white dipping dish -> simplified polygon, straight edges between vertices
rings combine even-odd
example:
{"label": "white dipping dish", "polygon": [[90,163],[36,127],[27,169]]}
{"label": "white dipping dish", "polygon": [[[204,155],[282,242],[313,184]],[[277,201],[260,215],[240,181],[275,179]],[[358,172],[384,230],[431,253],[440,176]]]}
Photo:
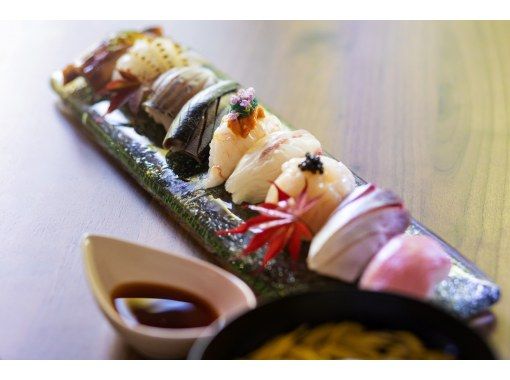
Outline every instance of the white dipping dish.
{"label": "white dipping dish", "polygon": [[[196,339],[209,337],[215,334],[227,321],[256,306],[256,299],[250,288],[237,277],[213,265],[195,258],[162,251],[106,236],[86,235],[83,240],[82,247],[87,277],[98,305],[111,324],[126,341],[130,345],[144,356],[155,358],[184,358]],[[181,289],[197,295],[212,306],[218,313],[219,319],[210,326],[202,327],[171,329],[139,325],[130,325],[121,318],[111,300],[112,291],[121,284],[136,283],[152,283]]]}

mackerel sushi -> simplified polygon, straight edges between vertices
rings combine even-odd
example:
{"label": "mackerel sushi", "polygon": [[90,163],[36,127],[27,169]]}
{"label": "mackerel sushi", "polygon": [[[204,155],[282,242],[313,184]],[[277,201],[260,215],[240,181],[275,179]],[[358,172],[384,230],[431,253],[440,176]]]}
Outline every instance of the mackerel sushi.
{"label": "mackerel sushi", "polygon": [[163,125],[168,132],[173,121],[183,107],[191,98],[204,89],[216,83],[218,79],[212,71],[203,67],[196,66],[194,67],[186,67],[174,68],[159,76],[157,80],[153,83],[149,97],[144,104],[145,111],[158,123]]}

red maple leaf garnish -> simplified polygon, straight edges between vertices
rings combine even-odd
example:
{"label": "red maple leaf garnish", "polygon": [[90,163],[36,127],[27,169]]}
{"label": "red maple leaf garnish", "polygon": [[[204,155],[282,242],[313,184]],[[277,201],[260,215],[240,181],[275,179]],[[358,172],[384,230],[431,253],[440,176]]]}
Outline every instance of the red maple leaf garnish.
{"label": "red maple leaf garnish", "polygon": [[306,185],[297,197],[292,197],[273,183],[278,192],[278,201],[276,204],[270,203],[263,203],[256,205],[249,205],[248,208],[260,214],[247,220],[236,227],[231,229],[217,231],[217,236],[222,236],[230,234],[240,234],[248,232],[252,232],[253,236],[248,244],[243,251],[243,255],[251,254],[263,246],[267,243],[267,248],[262,263],[263,267],[286,248],[294,262],[298,260],[303,240],[309,240],[313,237],[310,229],[300,217],[313,207],[316,203],[319,197],[309,199],[306,192],[307,188]]}
{"label": "red maple leaf garnish", "polygon": [[110,104],[106,114],[110,113],[126,104],[128,105],[129,109],[133,115],[137,114],[145,92],[148,91],[148,87],[134,75],[126,71],[119,70],[119,73],[122,79],[113,80],[107,83],[101,93],[110,95]]}

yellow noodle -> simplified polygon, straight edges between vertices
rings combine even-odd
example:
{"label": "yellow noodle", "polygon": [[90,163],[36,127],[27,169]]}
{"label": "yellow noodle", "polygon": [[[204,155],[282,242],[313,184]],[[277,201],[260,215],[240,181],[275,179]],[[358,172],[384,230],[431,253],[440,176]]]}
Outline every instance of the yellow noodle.
{"label": "yellow noodle", "polygon": [[301,341],[303,345],[312,346],[316,345],[322,342],[327,339],[331,332],[334,327],[334,324],[323,324],[307,332]]}
{"label": "yellow noodle", "polygon": [[320,325],[311,329],[303,326],[289,333],[278,336],[265,344],[250,355],[249,359],[310,359],[314,360],[321,359],[454,359],[451,355],[435,350],[427,349],[418,337],[408,331],[378,331],[365,329],[361,324],[352,322],[342,322],[337,324],[330,323]]}
{"label": "yellow noodle", "polygon": [[291,348],[286,356],[286,359],[303,360],[314,360],[323,359],[314,349],[304,346],[296,346]]}

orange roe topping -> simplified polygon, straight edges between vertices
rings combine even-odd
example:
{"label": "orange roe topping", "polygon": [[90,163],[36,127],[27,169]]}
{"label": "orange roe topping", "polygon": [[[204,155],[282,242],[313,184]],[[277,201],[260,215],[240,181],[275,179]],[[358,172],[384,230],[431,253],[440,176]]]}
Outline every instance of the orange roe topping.
{"label": "orange roe topping", "polygon": [[256,125],[257,120],[265,117],[265,113],[263,107],[259,106],[248,116],[244,117],[239,117],[236,119],[229,119],[227,126],[237,135],[246,138],[251,131]]}

